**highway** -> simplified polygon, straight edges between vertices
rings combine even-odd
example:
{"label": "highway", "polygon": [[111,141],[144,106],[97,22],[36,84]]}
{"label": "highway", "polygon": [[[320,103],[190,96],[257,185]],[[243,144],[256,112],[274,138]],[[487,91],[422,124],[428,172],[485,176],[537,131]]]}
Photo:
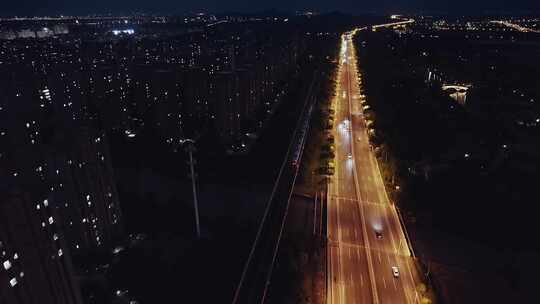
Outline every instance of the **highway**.
{"label": "highway", "polygon": [[[330,179],[327,202],[327,221],[328,241],[327,278],[328,290],[327,303],[332,304],[357,303],[389,303],[393,304],[406,303],[418,303],[418,296],[415,290],[416,284],[420,282],[397,212],[387,195],[377,162],[369,142],[368,135],[367,122],[363,115],[364,98],[361,94],[361,80],[357,72],[355,52],[351,34],[344,34],[342,39],[339,70],[336,90],[337,94],[333,106],[335,113],[335,125],[333,131],[335,142],[335,175]],[[392,266],[398,267],[400,276],[394,277]],[[380,230],[380,237],[375,233]]]}

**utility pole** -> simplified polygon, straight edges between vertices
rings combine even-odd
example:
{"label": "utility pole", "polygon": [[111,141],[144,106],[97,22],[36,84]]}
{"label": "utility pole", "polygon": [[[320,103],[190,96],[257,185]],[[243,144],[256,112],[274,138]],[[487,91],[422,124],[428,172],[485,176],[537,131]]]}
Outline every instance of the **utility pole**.
{"label": "utility pole", "polygon": [[200,238],[200,228],[199,217],[198,204],[196,186],[196,178],[194,169],[194,165],[193,152],[196,150],[194,145],[195,141],[191,139],[181,139],[180,142],[182,144],[187,143],[186,149],[189,155],[190,174],[192,181],[192,186],[194,205],[195,216],[196,228],[196,232],[197,238]]}

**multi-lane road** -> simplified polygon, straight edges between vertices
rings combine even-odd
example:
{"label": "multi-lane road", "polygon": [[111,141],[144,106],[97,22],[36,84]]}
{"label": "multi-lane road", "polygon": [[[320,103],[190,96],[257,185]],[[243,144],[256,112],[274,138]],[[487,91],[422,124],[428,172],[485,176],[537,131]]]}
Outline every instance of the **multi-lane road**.
{"label": "multi-lane road", "polygon": [[[418,302],[418,296],[415,290],[419,281],[414,262],[395,208],[388,198],[378,165],[368,139],[368,122],[363,115],[364,99],[361,89],[361,78],[357,74],[356,58],[351,32],[342,36],[339,70],[337,84],[337,96],[334,102],[335,118],[334,136],[335,140],[335,173],[329,185],[327,222],[328,240],[328,300],[329,304],[362,303],[389,303],[394,304]],[[399,277],[394,275],[392,267],[398,267]]]}

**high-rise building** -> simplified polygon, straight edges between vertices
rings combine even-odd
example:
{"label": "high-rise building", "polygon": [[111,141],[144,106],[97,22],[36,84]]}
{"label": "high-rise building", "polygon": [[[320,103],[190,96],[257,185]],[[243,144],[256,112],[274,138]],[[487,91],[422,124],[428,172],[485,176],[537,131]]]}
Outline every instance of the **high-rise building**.
{"label": "high-rise building", "polygon": [[206,122],[210,119],[212,114],[210,110],[209,100],[210,96],[209,92],[210,90],[209,73],[205,68],[199,67],[195,67],[182,70],[178,81],[180,90],[179,97],[182,109],[182,118],[187,119],[193,122],[196,121],[202,124]]}
{"label": "high-rise building", "polygon": [[88,250],[110,250],[122,236],[122,227],[121,214],[111,161],[107,136],[87,127],[81,127],[71,131],[57,132],[55,137],[47,148],[47,157],[42,167],[45,180],[49,188],[49,201],[57,210],[62,228],[65,232],[67,244],[75,256]]}
{"label": "high-rise building", "polygon": [[[32,187],[33,193],[18,190],[17,181],[18,176],[12,176],[12,182],[7,182],[1,190],[3,199],[0,204],[0,304],[82,304],[79,287],[74,277],[69,249],[66,247],[61,230],[58,225],[55,209],[47,199],[38,199],[36,184],[26,185]],[[5,182],[10,179],[1,179]]]}
{"label": "high-rise building", "polygon": [[97,120],[89,107],[81,88],[82,78],[79,70],[69,71],[69,67],[60,65],[56,77],[46,73],[35,73],[30,70],[16,69],[6,71],[5,84],[0,101],[1,106],[0,117],[0,166],[8,178],[16,179],[21,191],[39,200],[47,200],[47,204],[56,211],[56,224],[64,233],[66,244],[74,256],[87,250],[110,250],[116,240],[122,237],[122,222],[107,139],[103,132],[96,126]]}
{"label": "high-rise building", "polygon": [[240,129],[240,113],[238,85],[238,79],[236,73],[229,71],[222,71],[214,74],[213,81],[213,90],[212,103],[215,116],[215,122],[216,128],[219,132],[221,137],[226,140],[232,139],[234,136]]}

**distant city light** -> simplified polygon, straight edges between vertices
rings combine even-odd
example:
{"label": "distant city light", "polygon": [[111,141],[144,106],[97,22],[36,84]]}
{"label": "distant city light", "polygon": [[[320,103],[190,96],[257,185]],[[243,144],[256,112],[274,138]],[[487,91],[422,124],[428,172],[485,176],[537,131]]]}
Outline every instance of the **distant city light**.
{"label": "distant city light", "polygon": [[118,246],[114,248],[113,253],[113,254],[117,254],[124,250],[124,247],[120,246]]}
{"label": "distant city light", "polygon": [[5,269],[5,270],[9,270],[10,269],[12,264],[11,263],[9,260],[6,260],[3,264],[3,265]]}
{"label": "distant city light", "polygon": [[134,29],[126,29],[124,30],[112,30],[112,33],[116,36],[122,34],[124,34],[131,35],[135,33]]}

